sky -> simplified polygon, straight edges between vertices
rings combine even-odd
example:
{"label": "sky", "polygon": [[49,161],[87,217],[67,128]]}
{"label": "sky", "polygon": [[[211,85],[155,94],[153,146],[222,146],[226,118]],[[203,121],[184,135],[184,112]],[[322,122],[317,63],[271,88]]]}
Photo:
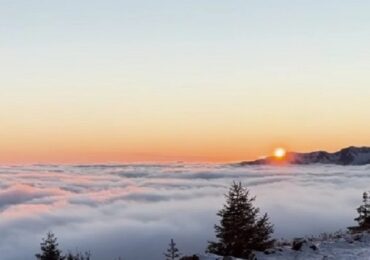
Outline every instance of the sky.
{"label": "sky", "polygon": [[201,161],[220,162],[253,159],[269,154],[277,146],[296,151],[308,151],[322,149],[333,151],[349,145],[370,145],[370,86],[370,32],[370,1],[335,0],[321,1],[272,1],[219,0],[155,1],[144,0],[132,1],[68,0],[64,1],[18,0],[0,0],[0,163],[81,163],[149,161]]}

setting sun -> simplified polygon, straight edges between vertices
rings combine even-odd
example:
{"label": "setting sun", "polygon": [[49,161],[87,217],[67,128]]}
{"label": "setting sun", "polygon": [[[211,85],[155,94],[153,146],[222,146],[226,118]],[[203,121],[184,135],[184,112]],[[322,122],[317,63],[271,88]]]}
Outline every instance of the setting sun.
{"label": "setting sun", "polygon": [[274,152],[274,156],[278,158],[283,158],[286,154],[286,150],[282,148],[276,148]]}

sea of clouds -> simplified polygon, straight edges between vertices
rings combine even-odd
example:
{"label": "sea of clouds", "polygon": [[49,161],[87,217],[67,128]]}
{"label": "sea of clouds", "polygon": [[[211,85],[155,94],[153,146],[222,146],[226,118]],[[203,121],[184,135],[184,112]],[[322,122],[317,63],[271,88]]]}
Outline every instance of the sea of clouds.
{"label": "sea of clouds", "polygon": [[248,186],[252,194],[257,196],[255,203],[264,212],[268,212],[271,220],[275,227],[275,238],[288,238],[338,230],[354,224],[353,219],[356,215],[356,207],[361,203],[362,192],[370,189],[370,166],[288,166],[284,167],[258,166],[239,167],[227,165],[174,163],[170,164],[79,165],[72,166],[58,165],[0,166],[0,260],[25,260],[34,259],[34,254],[39,251],[39,244],[47,231],[53,231],[58,236],[60,247],[64,250],[91,250],[94,260],[113,260],[121,256],[124,260],[161,259],[170,239],[174,238],[180,250],[186,254],[204,252],[208,241],[214,238],[213,226],[218,220],[216,214],[224,202],[224,194],[233,180],[241,181]]}

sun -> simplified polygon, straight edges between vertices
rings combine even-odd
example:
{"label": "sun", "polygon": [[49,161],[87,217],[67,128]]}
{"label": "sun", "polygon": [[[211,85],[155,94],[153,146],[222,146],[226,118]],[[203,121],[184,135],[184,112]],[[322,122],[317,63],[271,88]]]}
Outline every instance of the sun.
{"label": "sun", "polygon": [[286,150],[283,148],[276,148],[274,152],[274,156],[277,158],[281,158],[285,157],[286,154]]}

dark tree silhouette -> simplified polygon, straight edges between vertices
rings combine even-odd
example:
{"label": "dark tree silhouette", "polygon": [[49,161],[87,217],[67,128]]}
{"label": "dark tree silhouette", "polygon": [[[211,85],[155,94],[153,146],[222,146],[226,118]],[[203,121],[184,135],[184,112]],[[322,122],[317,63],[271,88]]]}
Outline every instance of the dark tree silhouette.
{"label": "dark tree silhouette", "polygon": [[223,208],[217,213],[221,218],[220,225],[215,225],[215,231],[218,242],[209,242],[208,252],[220,255],[247,258],[251,256],[252,250],[262,251],[272,246],[275,241],[271,239],[271,235],[273,232],[273,228],[269,221],[267,214],[264,214],[262,217],[258,218],[259,209],[253,206],[253,204],[255,197],[250,198],[248,190],[239,182],[233,182],[226,196],[226,203]]}
{"label": "dark tree silhouette", "polygon": [[90,252],[80,253],[82,252],[77,252],[74,254],[70,252],[66,255],[66,260],[91,260],[91,254]]}
{"label": "dark tree silhouette", "polygon": [[65,258],[62,254],[61,250],[59,249],[58,248],[57,238],[55,236],[52,232],[48,232],[47,235],[46,240],[44,237],[43,240],[40,244],[41,249],[41,253],[39,253],[35,255],[37,259],[42,260],[65,260]]}
{"label": "dark tree silhouette", "polygon": [[363,203],[359,208],[358,206],[357,211],[359,215],[356,219],[355,217],[355,221],[357,221],[360,228],[361,229],[370,229],[370,201],[369,194],[366,192],[364,192],[363,195]]}
{"label": "dark tree silhouette", "polygon": [[166,258],[166,260],[173,260],[177,259],[182,255],[179,252],[178,247],[177,249],[176,244],[172,238],[169,245],[169,249],[168,247],[166,254],[165,252],[164,254]]}

